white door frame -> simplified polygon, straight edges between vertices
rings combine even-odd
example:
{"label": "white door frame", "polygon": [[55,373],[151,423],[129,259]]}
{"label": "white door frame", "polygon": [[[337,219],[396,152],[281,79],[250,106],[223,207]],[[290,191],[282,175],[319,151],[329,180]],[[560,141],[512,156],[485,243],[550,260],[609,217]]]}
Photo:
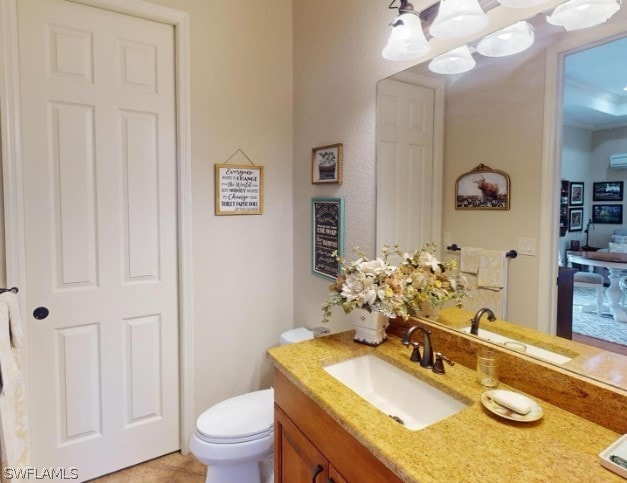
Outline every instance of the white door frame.
{"label": "white door frame", "polygon": [[[194,412],[193,361],[192,273],[191,188],[190,99],[189,38],[189,17],[188,13],[140,0],[67,0],[73,2],[169,25],[174,28],[176,121],[178,252],[180,386],[180,439],[181,451],[185,454],[189,452],[189,441],[195,426]],[[0,132],[3,176],[7,285],[20,287],[21,308],[25,309],[26,290],[25,247],[21,134],[17,0],[0,0]]]}
{"label": "white door frame", "polygon": [[541,173],[541,198],[539,259],[537,330],[556,335],[557,291],[559,237],[558,235],[561,169],[562,133],[562,122],[563,72],[564,58],[571,53],[624,36],[624,24],[619,22],[604,25],[603,29],[584,30],[571,34],[563,41],[547,49],[546,61],[543,153],[543,161]]}

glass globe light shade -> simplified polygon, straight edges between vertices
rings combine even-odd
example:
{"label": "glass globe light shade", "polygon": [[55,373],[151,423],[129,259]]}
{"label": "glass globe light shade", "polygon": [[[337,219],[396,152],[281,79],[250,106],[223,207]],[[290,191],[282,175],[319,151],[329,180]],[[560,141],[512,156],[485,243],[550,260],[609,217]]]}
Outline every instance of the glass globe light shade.
{"label": "glass globe light shade", "polygon": [[416,14],[410,13],[400,15],[394,22],[389,41],[382,51],[382,56],[387,59],[396,61],[416,59],[428,53],[431,48],[425,37],[422,27],[420,19]]}
{"label": "glass globe light shade", "polygon": [[604,23],[620,9],[620,5],[618,0],[571,0],[556,7],[551,15],[547,16],[547,20],[550,24],[562,26],[568,31],[578,30],[598,25]]}
{"label": "glass globe light shade", "polygon": [[430,27],[429,31],[434,38],[449,39],[453,39],[468,36],[481,30],[488,24],[488,17],[479,4],[477,0],[441,0],[437,16]]}
{"label": "glass globe light shade", "polygon": [[463,45],[446,53],[436,57],[428,65],[430,71],[440,74],[457,74],[469,71],[477,64],[473,58],[467,45]]}
{"label": "glass globe light shade", "polygon": [[516,54],[525,50],[533,44],[534,40],[534,31],[532,26],[525,21],[521,21],[486,36],[477,44],[477,51],[482,55],[489,57],[502,57]]}
{"label": "glass globe light shade", "polygon": [[525,8],[542,4],[547,2],[547,0],[497,0],[501,5],[506,6],[512,8]]}

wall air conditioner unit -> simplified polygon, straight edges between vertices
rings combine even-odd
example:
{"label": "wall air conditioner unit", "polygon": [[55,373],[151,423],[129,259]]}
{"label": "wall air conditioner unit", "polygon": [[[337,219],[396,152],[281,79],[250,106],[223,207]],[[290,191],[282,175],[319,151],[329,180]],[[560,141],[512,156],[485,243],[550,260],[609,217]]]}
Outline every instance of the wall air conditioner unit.
{"label": "wall air conditioner unit", "polygon": [[627,153],[623,153],[621,154],[616,154],[610,155],[610,167],[614,169],[627,169]]}

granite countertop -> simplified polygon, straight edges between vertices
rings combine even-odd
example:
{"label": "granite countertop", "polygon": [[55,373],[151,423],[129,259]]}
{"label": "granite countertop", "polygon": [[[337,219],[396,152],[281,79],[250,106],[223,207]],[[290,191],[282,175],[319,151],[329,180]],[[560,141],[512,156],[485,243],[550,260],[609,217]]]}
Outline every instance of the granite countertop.
{"label": "granite countertop", "polygon": [[[392,336],[377,349],[352,342],[353,331],[349,331],[299,343],[273,348],[268,351],[278,369],[404,481],[510,481],[515,482],[578,481],[624,481],[620,477],[599,465],[598,454],[619,438],[619,434],[534,397],[544,411],[544,417],[537,422],[521,423],[499,418],[485,409],[479,399],[486,389],[476,382],[475,371],[460,364],[446,366],[446,375],[438,375],[409,361],[409,349],[403,346],[398,338]],[[440,388],[453,396],[470,402],[470,407],[444,420],[418,431],[407,430],[371,405],[324,371],[323,366],[368,353],[373,354]],[[516,390],[502,383],[498,388]]]}

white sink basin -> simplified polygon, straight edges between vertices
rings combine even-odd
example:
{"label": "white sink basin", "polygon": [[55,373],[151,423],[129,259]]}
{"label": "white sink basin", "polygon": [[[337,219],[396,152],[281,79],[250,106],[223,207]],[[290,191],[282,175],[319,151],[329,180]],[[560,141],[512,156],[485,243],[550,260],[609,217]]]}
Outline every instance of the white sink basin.
{"label": "white sink basin", "polygon": [[[530,344],[525,342],[524,343],[508,337],[479,328],[478,333],[480,338],[496,343],[505,345],[507,347],[553,363],[560,365],[570,361],[571,358]],[[466,327],[461,329],[461,332],[470,333],[471,327]]]}
{"label": "white sink basin", "polygon": [[419,430],[446,418],[469,406],[442,391],[422,381],[387,362],[373,355],[365,355],[323,367],[327,372],[374,406],[403,424],[408,430]]}

